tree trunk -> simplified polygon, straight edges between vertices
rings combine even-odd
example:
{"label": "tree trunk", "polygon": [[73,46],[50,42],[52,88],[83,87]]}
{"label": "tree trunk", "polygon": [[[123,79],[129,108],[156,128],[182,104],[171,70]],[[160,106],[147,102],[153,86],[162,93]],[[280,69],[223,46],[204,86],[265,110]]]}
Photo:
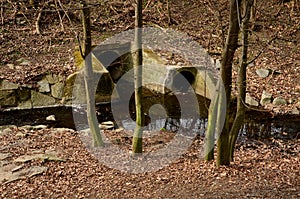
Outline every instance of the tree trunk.
{"label": "tree trunk", "polygon": [[104,145],[100,132],[99,124],[97,119],[95,107],[95,89],[93,85],[94,85],[94,76],[92,66],[92,60],[91,53],[92,49],[91,40],[91,34],[90,13],[90,9],[89,9],[85,0],[79,0],[82,5],[83,24],[84,34],[84,47],[83,52],[84,64],[84,72],[85,88],[86,92],[87,108],[87,116],[88,122],[93,139],[93,145],[96,147],[102,146]]}
{"label": "tree trunk", "polygon": [[[228,33],[226,41],[224,50],[222,55],[221,66],[221,76],[225,89],[226,96],[227,102],[226,108],[227,110],[226,114],[225,123],[222,131],[217,143],[218,146],[217,151],[217,159],[216,163],[218,168],[221,165],[230,165],[229,137],[230,125],[230,116],[229,112],[230,108],[230,102],[232,78],[232,64],[234,55],[238,45],[239,21],[240,21],[239,10],[241,0],[230,0],[230,7],[229,28]],[[219,101],[223,101],[220,98]]]}
{"label": "tree trunk", "polygon": [[209,107],[208,123],[207,130],[205,136],[204,160],[209,161],[214,159],[214,153],[215,135],[215,126],[217,122],[218,112],[219,99],[219,95],[217,91],[216,94],[211,102],[210,109]]}
{"label": "tree trunk", "polygon": [[234,150],[236,141],[239,133],[239,131],[242,126],[244,122],[245,112],[245,105],[244,107],[246,92],[246,71],[248,59],[248,38],[249,26],[249,22],[251,15],[251,8],[253,4],[253,0],[244,0],[244,10],[245,14],[243,14],[244,17],[241,25],[242,37],[242,53],[241,62],[238,74],[238,83],[237,81],[238,88],[237,109],[237,113],[233,124],[230,133],[230,156],[232,162],[233,160]]}
{"label": "tree trunk", "polygon": [[136,0],[135,17],[135,36],[133,48],[133,62],[134,66],[135,92],[135,96],[136,118],[136,125],[133,138],[132,147],[132,151],[133,155],[141,154],[142,152],[142,128],[144,125],[144,116],[143,112],[142,95],[142,63],[143,61],[142,52],[142,5],[143,1],[141,0]]}

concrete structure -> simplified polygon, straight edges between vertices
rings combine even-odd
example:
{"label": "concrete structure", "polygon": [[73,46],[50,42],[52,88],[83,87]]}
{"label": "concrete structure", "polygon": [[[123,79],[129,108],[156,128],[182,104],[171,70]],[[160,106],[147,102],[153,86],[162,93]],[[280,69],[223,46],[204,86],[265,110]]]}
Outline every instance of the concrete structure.
{"label": "concrete structure", "polygon": [[[0,80],[0,106],[4,108],[8,107],[29,108],[59,104],[85,103],[84,78],[82,71],[83,61],[78,50],[75,53],[75,63],[80,70],[66,78],[59,75],[52,74],[51,72],[43,77],[37,84],[37,88],[31,88],[31,86],[21,86],[4,80]],[[216,88],[215,89],[216,81],[210,69],[205,71],[205,66],[187,66],[167,65],[166,61],[150,50],[144,48],[143,55],[143,85],[150,90],[164,94],[175,92],[186,92],[190,85],[194,89],[195,93],[204,97],[210,99],[214,96]],[[95,82],[94,86],[96,94],[96,103],[107,102],[123,97],[122,92],[130,96],[133,91],[134,73],[132,61],[131,46],[129,42],[124,44],[115,44],[103,45],[95,47],[92,54],[92,58]]]}

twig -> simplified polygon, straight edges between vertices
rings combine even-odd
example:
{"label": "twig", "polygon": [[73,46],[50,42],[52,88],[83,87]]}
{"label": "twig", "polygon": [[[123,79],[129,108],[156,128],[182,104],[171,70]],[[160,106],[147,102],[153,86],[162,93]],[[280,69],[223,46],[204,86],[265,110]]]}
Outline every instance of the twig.
{"label": "twig", "polygon": [[69,21],[71,26],[73,27],[72,21],[69,16],[64,7],[60,0],[57,0],[61,8],[65,14]]}
{"label": "twig", "polygon": [[61,26],[61,31],[64,31],[64,27],[61,15],[59,10],[58,9],[57,0],[54,1],[56,10],[58,14]]}
{"label": "twig", "polygon": [[149,0],[144,9],[145,10],[146,10],[150,4],[152,2],[150,1]]}
{"label": "twig", "polygon": [[170,1],[172,0],[167,0],[167,6],[168,20],[168,24],[171,25],[172,24],[172,20],[170,6],[169,4],[172,3]]}
{"label": "twig", "polygon": [[83,59],[85,59],[85,57],[83,53],[82,46],[81,47],[80,36],[78,32],[77,35],[76,35],[79,46],[79,51]]}
{"label": "twig", "polygon": [[[16,16],[18,12],[18,6],[16,6],[13,4],[14,3],[9,0],[6,1],[11,4],[14,9],[14,16],[15,14],[14,19],[16,25]],[[29,25],[30,24],[31,24],[27,17],[26,16],[21,10],[20,12],[23,16]]]}
{"label": "twig", "polygon": [[48,0],[48,1],[43,4],[43,5],[39,10],[39,11],[36,21],[35,26],[36,24],[36,33],[40,35],[41,34],[40,29],[39,23],[40,23],[41,18],[44,7],[47,7],[45,6],[49,4],[48,3],[52,0]]}
{"label": "twig", "polygon": [[247,65],[251,64],[252,63],[264,52],[268,45],[274,41],[276,39],[278,39],[278,35],[276,33],[275,37],[274,37],[268,41],[266,46],[261,50],[259,52],[252,60],[247,63]]}
{"label": "twig", "polygon": [[54,0],[56,10],[58,14],[61,26],[61,31],[64,31],[64,27],[61,15],[59,10],[58,9],[57,0]]}
{"label": "twig", "polygon": [[3,5],[3,1],[1,1],[1,24],[4,25],[4,18],[3,14],[4,10]]}
{"label": "twig", "polygon": [[109,7],[117,16],[119,14],[113,7],[111,4]]}
{"label": "twig", "polygon": [[43,7],[41,8],[40,8],[36,21],[35,25],[36,27],[36,33],[40,35],[41,34],[40,29],[39,23],[40,23],[42,12]]}

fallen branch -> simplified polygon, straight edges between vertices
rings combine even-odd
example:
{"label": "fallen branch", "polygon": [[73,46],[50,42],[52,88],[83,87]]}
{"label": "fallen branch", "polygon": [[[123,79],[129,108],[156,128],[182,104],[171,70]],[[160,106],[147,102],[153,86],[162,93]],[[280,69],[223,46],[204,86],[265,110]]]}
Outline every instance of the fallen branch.
{"label": "fallen branch", "polygon": [[59,9],[58,11],[58,7],[57,0],[54,1],[56,10],[57,11],[60,22],[61,27],[61,31],[64,31],[64,27],[61,15]]}
{"label": "fallen branch", "polygon": [[1,1],[1,12],[0,10],[1,14],[1,24],[4,25],[4,18],[3,14],[4,10],[3,5],[3,1]]}
{"label": "fallen branch", "polygon": [[40,27],[39,23],[40,25],[40,20],[41,20],[43,9],[47,6],[45,5],[49,5],[47,4],[52,0],[48,0],[50,1],[45,2],[41,8],[40,7],[39,11],[36,21],[35,25],[36,27],[36,34],[42,35],[41,34]]}

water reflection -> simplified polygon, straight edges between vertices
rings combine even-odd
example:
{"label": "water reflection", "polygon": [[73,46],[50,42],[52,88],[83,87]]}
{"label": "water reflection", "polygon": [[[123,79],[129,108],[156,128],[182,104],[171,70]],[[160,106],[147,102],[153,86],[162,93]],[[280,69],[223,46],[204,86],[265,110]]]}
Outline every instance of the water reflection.
{"label": "water reflection", "polygon": [[[274,137],[272,138],[287,139],[294,139],[300,138],[300,126],[294,121],[281,123],[278,122],[260,123],[256,121],[247,121],[243,126],[239,134],[240,139],[247,137],[247,138],[260,139]],[[191,119],[187,119],[189,118],[184,119],[166,118],[160,118],[153,120],[146,126],[144,128],[145,131],[150,131],[165,130],[175,132],[179,131],[180,129],[195,134],[202,136],[205,136],[205,132],[207,127],[207,118]],[[122,120],[122,127],[127,130],[134,130],[135,126],[135,122],[132,120]]]}
{"label": "water reflection", "polygon": [[244,125],[240,132],[240,136],[245,136],[249,138],[259,139],[260,138],[270,138],[270,137],[282,139],[289,139],[300,138],[300,125],[295,121],[289,121],[291,122],[285,121],[286,122],[282,121],[265,122],[251,121],[247,121]]}

